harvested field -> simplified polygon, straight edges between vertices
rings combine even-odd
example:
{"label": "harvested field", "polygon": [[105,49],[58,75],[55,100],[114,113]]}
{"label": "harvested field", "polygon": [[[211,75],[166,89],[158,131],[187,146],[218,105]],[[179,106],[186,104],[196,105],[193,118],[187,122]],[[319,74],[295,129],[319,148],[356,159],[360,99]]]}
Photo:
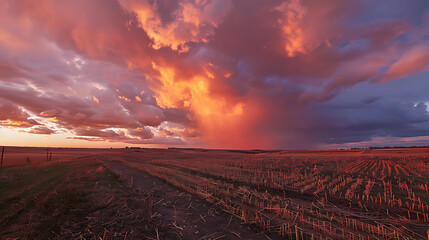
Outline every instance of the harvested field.
{"label": "harvested field", "polygon": [[[255,239],[426,239],[429,226],[429,196],[428,192],[429,166],[428,149],[376,149],[321,151],[278,151],[274,152],[189,149],[140,149],[70,150],[69,154],[74,154],[78,157],[49,162],[20,164],[3,167],[0,171],[2,179],[0,187],[1,197],[2,236],[38,236],[40,230],[49,227],[49,237],[64,236],[92,238],[105,234],[107,239],[129,236],[160,236],[165,239],[232,239],[236,238]],[[67,203],[67,196],[83,196],[72,201],[79,213],[55,205]],[[115,208],[121,201],[134,201],[127,213]],[[51,195],[60,193],[65,194],[52,203]],[[61,225],[50,226],[51,221],[58,218]],[[55,206],[48,208],[53,215],[46,215],[47,204]],[[107,221],[111,229],[102,227]],[[117,218],[108,217],[116,211]],[[28,181],[37,178],[37,182]]]}

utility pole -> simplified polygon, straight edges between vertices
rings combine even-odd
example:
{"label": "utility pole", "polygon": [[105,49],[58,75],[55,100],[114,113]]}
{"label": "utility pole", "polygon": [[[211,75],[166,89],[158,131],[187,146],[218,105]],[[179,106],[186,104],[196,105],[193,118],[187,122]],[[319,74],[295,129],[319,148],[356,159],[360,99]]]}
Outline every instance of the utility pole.
{"label": "utility pole", "polygon": [[52,159],[52,152],[50,152],[49,161],[49,163]]}
{"label": "utility pole", "polygon": [[2,168],[3,162],[4,151],[5,147],[4,146],[2,149],[1,160],[0,168],[1,166]]}

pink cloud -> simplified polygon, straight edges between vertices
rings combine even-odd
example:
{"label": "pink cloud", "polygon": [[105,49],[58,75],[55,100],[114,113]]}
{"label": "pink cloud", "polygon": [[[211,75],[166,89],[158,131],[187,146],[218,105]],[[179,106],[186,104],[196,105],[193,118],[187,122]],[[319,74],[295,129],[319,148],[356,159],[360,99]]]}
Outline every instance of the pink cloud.
{"label": "pink cloud", "polygon": [[29,132],[27,133],[38,134],[44,134],[48,135],[56,133],[57,132],[45,126],[37,126],[33,128],[32,128],[26,132]]}
{"label": "pink cloud", "polygon": [[7,103],[0,103],[0,125],[8,127],[25,128],[31,127],[39,124],[38,122],[30,118],[30,115],[15,105],[14,104],[5,102]]}
{"label": "pink cloud", "polygon": [[384,82],[412,75],[423,71],[428,70],[429,64],[429,46],[418,46],[406,52],[394,63],[390,67],[384,75],[383,79],[380,81]]}
{"label": "pink cloud", "polygon": [[[347,89],[352,89],[362,83],[380,84],[395,79],[404,78],[428,69],[429,59],[427,44],[427,16],[412,17],[383,17],[382,13],[367,13],[369,6],[364,2],[297,0],[289,1],[217,0],[197,1],[183,0],[172,2],[163,0],[149,1],[126,0],[62,1],[43,0],[39,1],[18,0],[0,2],[0,120],[3,127],[27,127],[34,134],[47,134],[59,131],[74,134],[76,138],[91,141],[98,139],[131,143],[194,144],[221,147],[249,147],[315,146],[325,132],[323,123],[330,116],[324,111],[314,111],[311,107],[330,102]],[[34,127],[40,121],[50,125]],[[164,127],[172,125],[175,129]]]}

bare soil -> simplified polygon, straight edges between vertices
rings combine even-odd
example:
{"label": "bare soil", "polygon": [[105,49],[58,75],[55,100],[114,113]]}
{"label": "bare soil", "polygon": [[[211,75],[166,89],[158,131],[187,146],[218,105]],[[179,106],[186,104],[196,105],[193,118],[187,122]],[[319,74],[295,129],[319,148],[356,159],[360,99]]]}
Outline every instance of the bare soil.
{"label": "bare soil", "polygon": [[153,207],[153,215],[161,219],[161,221],[168,223],[170,228],[175,230],[178,239],[272,239],[276,239],[275,235],[268,238],[264,233],[259,233],[252,230],[230,215],[221,211],[217,206],[195,197],[168,184],[144,172],[122,164],[116,161],[109,161],[99,157],[107,168],[125,178],[129,181],[132,186],[138,189],[147,191],[149,189],[154,202]]}

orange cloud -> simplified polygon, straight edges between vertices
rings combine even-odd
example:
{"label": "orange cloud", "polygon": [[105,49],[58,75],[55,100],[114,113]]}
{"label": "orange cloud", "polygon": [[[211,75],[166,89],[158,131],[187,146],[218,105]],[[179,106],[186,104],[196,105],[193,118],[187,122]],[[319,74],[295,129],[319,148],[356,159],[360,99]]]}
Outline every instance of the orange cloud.
{"label": "orange cloud", "polygon": [[99,104],[100,102],[98,98],[94,96],[92,98],[95,103]]}
{"label": "orange cloud", "polygon": [[159,49],[162,47],[169,47],[173,50],[180,52],[187,52],[189,49],[188,42],[207,42],[209,36],[213,34],[215,29],[218,25],[231,6],[230,0],[203,1],[191,2],[180,2],[179,7],[174,13],[175,21],[167,22],[163,22],[159,14],[156,2],[128,0],[119,0],[124,8],[136,14],[140,26],[154,42],[150,45],[155,49]]}
{"label": "orange cloud", "polygon": [[[38,124],[32,116],[61,129],[86,129],[75,131],[76,135],[115,141],[146,143],[155,141],[167,144],[200,144],[204,146],[244,148],[291,146],[305,147],[329,136],[323,128],[339,121],[330,121],[324,127],[321,120],[331,116],[328,99],[335,103],[335,98],[344,89],[366,82],[378,83],[380,78],[386,81],[407,76],[425,70],[429,64],[428,49],[426,45],[427,24],[416,24],[422,16],[385,18],[384,12],[376,14],[381,5],[374,7],[373,17],[364,14],[366,4],[332,0],[321,1],[309,0],[273,1],[231,0],[95,0],[89,1],[17,0],[0,2],[0,125],[7,127],[31,127]],[[35,133],[50,132],[42,128],[33,128]]]}
{"label": "orange cloud", "polygon": [[[248,107],[246,102],[238,100],[233,96],[214,94],[211,89],[211,84],[217,80],[212,79],[204,75],[194,75],[190,80],[178,78],[175,73],[175,69],[158,65],[153,62],[153,69],[159,72],[158,82],[152,89],[155,93],[155,97],[159,106],[166,108],[180,108],[187,109],[193,114],[192,118],[195,122],[199,129],[203,134],[202,138],[212,143],[216,146],[226,146],[230,145],[237,146],[239,143],[242,146],[248,146],[248,142],[254,141],[248,138],[249,124],[253,123],[249,118],[256,119],[255,110]],[[188,131],[186,134],[195,135]],[[153,83],[156,83],[155,79],[151,79]]]}
{"label": "orange cloud", "polygon": [[301,5],[300,0],[291,0],[293,1],[284,2],[275,8],[275,10],[279,11],[284,15],[278,21],[281,26],[281,28],[285,41],[284,47],[289,57],[293,57],[298,53],[307,53],[304,44],[304,40],[305,41],[303,32],[300,26],[301,22],[303,18],[306,13],[306,9]]}

